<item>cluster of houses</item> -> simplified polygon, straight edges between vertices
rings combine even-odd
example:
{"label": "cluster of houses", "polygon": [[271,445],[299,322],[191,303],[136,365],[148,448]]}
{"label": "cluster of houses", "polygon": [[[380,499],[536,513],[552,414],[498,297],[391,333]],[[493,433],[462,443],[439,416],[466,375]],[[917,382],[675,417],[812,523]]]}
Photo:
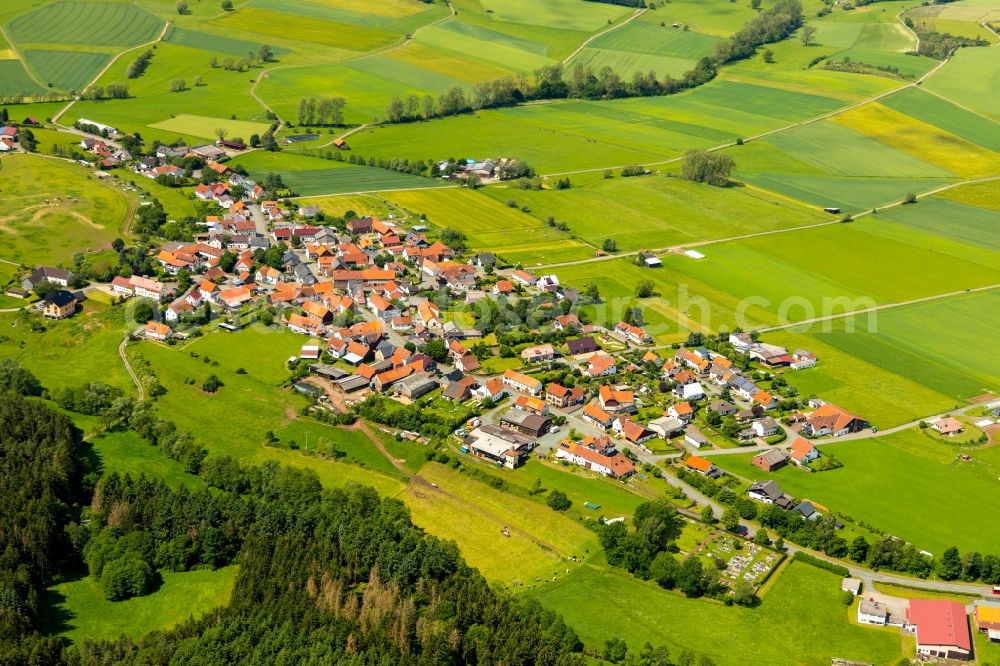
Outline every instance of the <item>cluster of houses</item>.
{"label": "cluster of houses", "polygon": [[[20,132],[18,127],[12,126],[0,126],[0,154],[16,151],[19,147],[18,139]],[[26,124],[29,124],[26,119]]]}

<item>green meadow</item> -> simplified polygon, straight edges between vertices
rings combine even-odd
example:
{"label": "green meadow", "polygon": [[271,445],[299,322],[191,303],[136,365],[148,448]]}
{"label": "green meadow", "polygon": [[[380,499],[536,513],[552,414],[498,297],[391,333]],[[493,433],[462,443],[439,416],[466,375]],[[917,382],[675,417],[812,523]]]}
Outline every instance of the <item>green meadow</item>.
{"label": "green meadow", "polygon": [[668,247],[672,245],[757,233],[826,222],[829,218],[796,202],[775,197],[764,191],[746,187],[721,189],[693,183],[677,178],[648,176],[641,177],[602,179],[563,190],[516,190],[512,188],[485,188],[485,192],[500,201],[514,200],[520,205],[528,205],[532,215],[543,221],[551,216],[568,224],[573,235],[596,247],[608,238],[614,239],[620,251]]}
{"label": "green meadow", "polygon": [[[127,197],[120,191],[97,181],[89,171],[72,162],[32,155],[16,154],[2,158],[0,173],[0,238],[3,242],[0,258],[27,264],[69,262],[75,253],[107,249],[114,238],[121,235],[130,207]],[[38,181],[46,182],[46,188],[39,189]]]}
{"label": "green meadow", "polygon": [[948,65],[928,80],[925,85],[926,89],[975,112],[982,114],[994,120],[1000,121],[1000,113],[995,104],[994,94],[1000,85],[1000,64],[995,57],[995,52],[988,48],[967,48],[958,50]]}
{"label": "green meadow", "polygon": [[[823,444],[820,450],[834,456],[844,464],[840,469],[807,475],[791,466],[767,474],[749,464],[751,454],[719,456],[713,460],[722,468],[749,479],[775,479],[786,492],[798,498],[809,498],[837,512],[871,524],[937,555],[950,546],[992,553],[1000,536],[1000,529],[990,518],[994,508],[988,498],[996,495],[999,470],[995,456],[981,457],[975,448],[963,449],[972,459],[969,463],[958,458],[959,447],[930,436],[915,427],[901,432],[869,439]],[[943,501],[927,488],[947,488],[949,501]],[[914,514],[921,515],[921,520],[913,521]]]}
{"label": "green meadow", "polygon": [[[556,582],[545,584],[527,593],[545,606],[560,612],[588,647],[599,650],[608,639],[621,638],[636,652],[645,642],[668,646],[673,657],[686,650],[706,655],[721,666],[788,663],[826,665],[832,656],[878,663],[895,663],[903,654],[898,630],[856,626],[851,620],[855,610],[842,604],[839,576],[796,562],[782,571],[757,608],[727,607],[717,602],[686,598],[678,592],[666,592],[651,582],[641,581],[618,569],[587,566]],[[765,636],[781,635],[781,640],[760,640]]]}
{"label": "green meadow", "polygon": [[46,600],[51,605],[47,609],[49,626],[75,644],[86,641],[115,640],[122,634],[136,640],[152,631],[166,631],[194,616],[198,617],[229,602],[238,571],[237,564],[216,570],[199,570],[187,572],[160,571],[163,581],[159,589],[149,595],[116,602],[106,601],[99,583],[90,577],[59,584],[49,589]]}
{"label": "green meadow", "polygon": [[79,386],[96,378],[129,391],[132,385],[117,354],[117,346],[125,332],[123,311],[88,299],[77,316],[57,322],[46,322],[44,330],[33,330],[29,319],[19,313],[0,313],[0,356],[16,358],[36,375],[48,389]]}
{"label": "green meadow", "polygon": [[88,441],[99,461],[99,468],[102,473],[116,473],[137,476],[142,475],[161,480],[172,487],[184,487],[190,489],[200,489],[206,487],[205,482],[199,477],[186,472],[182,464],[167,457],[163,450],[150,444],[132,431],[97,434]]}

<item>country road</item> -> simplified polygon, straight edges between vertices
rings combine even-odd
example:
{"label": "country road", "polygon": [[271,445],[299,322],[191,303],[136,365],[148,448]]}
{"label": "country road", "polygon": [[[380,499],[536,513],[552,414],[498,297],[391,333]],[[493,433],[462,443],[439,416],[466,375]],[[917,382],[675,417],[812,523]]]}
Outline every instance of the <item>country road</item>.
{"label": "country road", "polygon": [[125,352],[128,340],[128,337],[123,338],[118,347],[118,353],[124,365],[127,372],[137,389],[139,399],[142,400],[145,396],[142,384],[132,368]]}
{"label": "country road", "polygon": [[614,25],[589,37],[585,40],[572,52],[568,56],[562,60],[562,65],[567,65],[585,48],[591,43],[597,39],[626,25],[647,11],[646,7],[637,10],[630,16],[620,23]]}

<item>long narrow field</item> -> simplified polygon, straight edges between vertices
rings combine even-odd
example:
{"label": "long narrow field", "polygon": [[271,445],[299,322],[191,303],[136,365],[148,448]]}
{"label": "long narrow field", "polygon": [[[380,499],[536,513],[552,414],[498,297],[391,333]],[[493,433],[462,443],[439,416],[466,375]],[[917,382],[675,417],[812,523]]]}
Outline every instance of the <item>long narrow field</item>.
{"label": "long narrow field", "polygon": [[[1000,536],[1000,530],[990,518],[994,508],[985,498],[996,496],[1000,468],[995,449],[966,448],[962,451],[972,457],[968,463],[958,458],[959,448],[939,441],[915,428],[882,437],[822,445],[821,450],[835,456],[845,466],[835,470],[806,475],[792,466],[767,474],[749,464],[750,455],[717,456],[714,460],[720,467],[750,479],[775,479],[787,493],[799,498],[809,498],[831,509],[867,522],[939,556],[949,546],[992,553]],[[948,502],[925,490],[930,487],[948,488]],[[914,521],[913,515],[920,515],[922,520]],[[960,513],[953,509],[962,506]]]}
{"label": "long narrow field", "polygon": [[115,3],[62,1],[45,5],[36,10],[18,17],[9,23],[8,31],[12,39],[18,43],[76,44],[98,46],[133,46],[153,40],[162,28],[163,21],[135,5]]}
{"label": "long narrow field", "polygon": [[[681,178],[647,177],[601,179],[564,190],[516,190],[512,188],[486,188],[486,193],[502,202],[513,200],[530,208],[532,215],[542,220],[552,217],[568,224],[573,235],[598,248],[608,238],[615,239],[618,249],[623,251],[666,247],[680,244],[827,222],[830,217],[799,204],[753,188],[713,188],[691,183]],[[551,262],[547,257],[538,259],[537,263]]]}
{"label": "long narrow field", "polygon": [[[621,571],[587,567],[556,583],[548,584],[528,594],[562,614],[588,646],[598,649],[609,639],[622,638],[636,651],[646,642],[668,646],[672,656],[687,650],[707,655],[719,666],[735,666],[748,663],[828,664],[831,656],[892,664],[903,655],[898,630],[854,626],[850,620],[855,611],[842,605],[839,576],[795,562],[782,573],[757,608],[749,609],[688,599],[676,592],[664,592],[653,583],[640,581]],[[783,639],[760,641],[760,637],[780,634]]]}

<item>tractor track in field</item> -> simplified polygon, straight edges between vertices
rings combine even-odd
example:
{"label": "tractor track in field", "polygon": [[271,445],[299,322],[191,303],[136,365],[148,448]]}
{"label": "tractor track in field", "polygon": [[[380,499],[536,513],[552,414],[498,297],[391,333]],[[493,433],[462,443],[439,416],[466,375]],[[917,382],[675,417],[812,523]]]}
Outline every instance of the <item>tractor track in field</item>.
{"label": "tractor track in field", "polygon": [[[155,39],[146,43],[127,49],[116,54],[112,58],[86,85],[82,86],[81,90],[85,90],[93,85],[103,77],[118,60],[123,56],[134,51],[152,46],[161,42],[165,37],[168,30],[173,24],[169,21],[165,21],[164,25],[159,34]],[[63,127],[58,123],[62,116],[69,111],[80,98],[77,96],[54,115],[51,122],[58,127]]]}

